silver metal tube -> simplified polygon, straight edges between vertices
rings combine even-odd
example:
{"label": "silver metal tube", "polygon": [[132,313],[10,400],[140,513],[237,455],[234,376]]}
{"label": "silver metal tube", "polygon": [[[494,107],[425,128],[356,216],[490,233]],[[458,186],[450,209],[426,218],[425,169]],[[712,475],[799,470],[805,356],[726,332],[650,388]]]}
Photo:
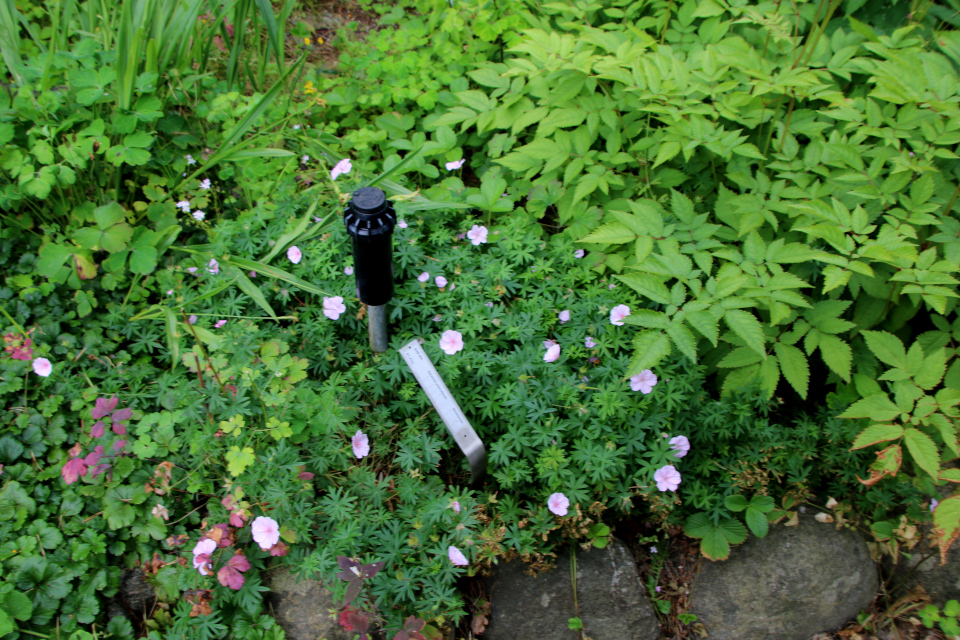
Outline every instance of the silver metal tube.
{"label": "silver metal tube", "polygon": [[386,352],[388,348],[389,337],[388,324],[388,313],[387,305],[367,305],[369,342],[374,352],[382,353]]}

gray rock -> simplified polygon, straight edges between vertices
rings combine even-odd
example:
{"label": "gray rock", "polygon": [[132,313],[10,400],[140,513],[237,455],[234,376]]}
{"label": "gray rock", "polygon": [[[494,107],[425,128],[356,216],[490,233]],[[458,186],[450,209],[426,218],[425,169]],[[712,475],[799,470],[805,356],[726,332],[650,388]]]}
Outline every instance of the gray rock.
{"label": "gray rock", "polygon": [[119,615],[125,615],[135,621],[148,619],[157,597],[152,586],[147,582],[142,568],[138,567],[133,569],[122,569],[119,587],[117,595],[110,599],[107,606],[108,617],[112,618]]}
{"label": "gray rock", "polygon": [[[894,586],[898,593],[919,584],[923,586],[933,602],[941,607],[951,599],[960,600],[960,542],[955,542],[948,551],[946,564],[941,567],[939,549],[924,549],[916,548],[913,561],[902,560],[896,568]],[[932,552],[933,556],[918,564],[922,556]]]}
{"label": "gray rock", "polygon": [[[577,550],[577,598],[585,635],[595,640],[656,640],[659,635],[659,623],[652,606],[644,594],[631,553],[621,541],[613,539],[606,549]],[[493,577],[487,580],[487,589],[491,594],[492,612],[490,624],[483,636],[483,640],[578,640],[578,633],[568,628],[568,619],[576,616],[571,582],[569,549],[558,553],[557,569],[534,577],[525,574],[526,566],[520,561],[513,561],[499,566]]]}
{"label": "gray rock", "polygon": [[801,517],[798,527],[772,526],[768,535],[761,539],[752,536],[742,545],[733,548],[728,560],[721,562],[703,561],[702,570],[691,594],[691,611],[706,628],[709,640],[806,640],[816,634],[838,629],[871,603],[878,588],[877,568],[871,559],[865,542],[853,531],[836,529],[835,525],[819,523],[811,517]]}
{"label": "gray rock", "polygon": [[298,582],[287,569],[275,573],[265,584],[271,589],[267,599],[277,623],[285,630],[288,640],[352,640],[356,634],[344,631],[337,622],[338,603],[334,601],[330,592],[319,580],[305,579]]}

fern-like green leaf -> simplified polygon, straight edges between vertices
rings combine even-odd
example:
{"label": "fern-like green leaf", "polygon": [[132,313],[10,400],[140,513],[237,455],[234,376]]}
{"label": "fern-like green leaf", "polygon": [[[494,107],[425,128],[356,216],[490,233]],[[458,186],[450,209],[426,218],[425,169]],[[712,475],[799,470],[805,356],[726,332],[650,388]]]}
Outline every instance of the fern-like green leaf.
{"label": "fern-like green leaf", "polygon": [[752,313],[739,309],[728,309],[724,314],[723,318],[728,327],[750,347],[765,359],[766,357],[764,334],[760,323]]}
{"label": "fern-like green leaf", "polygon": [[806,399],[809,386],[809,366],[806,357],[801,350],[793,346],[778,342],[774,344],[774,349],[778,359],[783,376],[804,400]]}
{"label": "fern-like green leaf", "polygon": [[650,369],[655,366],[665,357],[671,353],[671,341],[662,331],[652,330],[647,330],[638,335],[634,342],[635,351],[627,371],[624,377],[631,377],[646,369]]}

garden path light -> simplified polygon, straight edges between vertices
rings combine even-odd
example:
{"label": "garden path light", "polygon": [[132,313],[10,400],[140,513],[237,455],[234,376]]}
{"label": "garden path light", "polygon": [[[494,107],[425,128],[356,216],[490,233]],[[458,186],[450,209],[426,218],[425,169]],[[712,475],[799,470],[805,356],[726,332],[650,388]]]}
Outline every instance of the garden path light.
{"label": "garden path light", "polygon": [[367,306],[370,347],[376,352],[383,353],[388,347],[387,304],[393,295],[392,234],[397,221],[392,202],[388,201],[383,191],[374,187],[364,187],[355,191],[345,210],[344,221],[352,242],[358,299]]}

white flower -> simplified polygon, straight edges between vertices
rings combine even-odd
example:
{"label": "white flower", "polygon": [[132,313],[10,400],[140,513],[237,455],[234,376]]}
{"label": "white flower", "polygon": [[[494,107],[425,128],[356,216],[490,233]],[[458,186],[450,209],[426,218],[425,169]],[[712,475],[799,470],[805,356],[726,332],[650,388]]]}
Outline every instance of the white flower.
{"label": "white flower", "polygon": [[39,357],[33,360],[32,365],[34,372],[41,377],[47,377],[51,375],[52,371],[52,365],[48,359],[41,357]]}
{"label": "white flower", "polygon": [[176,203],[176,206],[181,209],[183,213],[190,213],[190,202],[186,200],[183,200]]}
{"label": "white flower", "polygon": [[348,266],[344,269],[344,273],[349,276],[349,275],[353,275],[354,271],[354,269],[352,266]]}
{"label": "white flower", "polygon": [[472,225],[474,226],[466,233],[466,237],[471,240],[471,243],[475,246],[487,242],[488,230],[485,226]]}
{"label": "white flower", "polygon": [[334,180],[340,175],[346,174],[350,172],[352,168],[352,165],[349,159],[345,158],[336,164],[331,173],[331,180]]}
{"label": "white flower", "polygon": [[370,449],[368,436],[360,430],[358,430],[351,440],[353,452],[357,459],[361,459],[369,454]]}
{"label": "white flower", "polygon": [[568,498],[562,493],[555,493],[548,497],[548,510],[555,515],[563,517],[567,515],[570,503]]}
{"label": "white flower", "polygon": [[193,565],[203,576],[210,575],[206,570],[211,567],[209,560],[202,562],[198,560],[198,556],[203,555],[208,556],[216,551],[217,547],[217,543],[213,540],[208,538],[204,538],[198,542],[192,551],[193,557]]}
{"label": "white flower", "polygon": [[633,391],[640,391],[645,395],[650,393],[658,381],[657,377],[650,369],[645,369],[638,374],[630,378],[630,386]]}
{"label": "white flower", "polygon": [[469,562],[462,552],[454,546],[450,546],[448,549],[448,557],[452,564],[456,566],[468,566]]}
{"label": "white flower", "polygon": [[185,158],[188,165],[192,165],[196,163],[196,162],[190,154],[186,154]]}
{"label": "white flower", "polygon": [[209,190],[211,187],[211,180],[209,179],[205,179],[200,182],[200,188],[205,190]]}
{"label": "white flower", "polygon": [[408,227],[408,223],[407,223],[403,220],[399,220],[398,223],[398,227],[401,228],[406,228]]}
{"label": "white flower", "polygon": [[279,542],[279,526],[277,522],[271,518],[264,516],[259,516],[252,522],[251,529],[253,538],[263,550],[268,550]]}
{"label": "white flower", "polygon": [[307,155],[303,155],[301,159],[301,160],[303,164],[307,164],[310,160],[309,156]]}
{"label": "white flower", "polygon": [[451,171],[459,169],[462,167],[465,161],[466,160],[462,159],[457,161],[447,162],[445,165],[446,170]]}
{"label": "white flower", "polygon": [[302,258],[302,253],[300,249],[296,246],[291,246],[287,251],[287,256],[290,261],[294,264],[299,264]]}
{"label": "white flower", "polygon": [[200,210],[196,210],[198,211],[193,212],[192,216],[198,221],[202,221],[205,217],[205,213]]}
{"label": "white flower", "polygon": [[293,125],[293,127],[294,130],[298,130],[302,127],[301,126],[300,124],[297,124]]}
{"label": "white flower", "polygon": [[626,305],[618,305],[611,310],[610,319],[611,324],[618,326],[624,325],[623,319],[630,315],[630,308]]}
{"label": "white flower", "polygon": [[324,297],[323,302],[323,312],[325,316],[332,320],[337,320],[341,314],[345,312],[346,308],[343,303],[343,299],[340,295],[333,297]]}

